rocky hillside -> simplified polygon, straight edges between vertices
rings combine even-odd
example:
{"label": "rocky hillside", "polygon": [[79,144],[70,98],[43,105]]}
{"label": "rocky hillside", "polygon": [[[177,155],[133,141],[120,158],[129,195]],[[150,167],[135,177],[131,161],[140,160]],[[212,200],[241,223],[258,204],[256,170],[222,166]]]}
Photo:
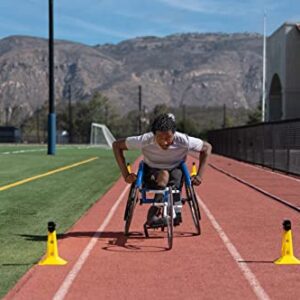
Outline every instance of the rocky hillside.
{"label": "rocky hillside", "polygon": [[[138,85],[142,85],[143,97],[143,104],[151,110],[155,105],[164,103],[170,106],[186,105],[211,107],[225,104],[229,107],[254,108],[260,99],[261,89],[262,63],[262,38],[258,34],[178,34],[162,38],[152,37],[145,37],[124,41],[116,45],[105,45],[89,46],[81,44],[63,41],[55,41],[55,57],[56,97],[57,101],[67,101],[70,88],[73,101],[83,101],[89,99],[97,90],[106,95],[119,110],[121,114],[138,108]],[[48,98],[48,42],[44,39],[29,37],[13,36],[0,40],[0,124],[10,123],[17,124],[46,102]]]}

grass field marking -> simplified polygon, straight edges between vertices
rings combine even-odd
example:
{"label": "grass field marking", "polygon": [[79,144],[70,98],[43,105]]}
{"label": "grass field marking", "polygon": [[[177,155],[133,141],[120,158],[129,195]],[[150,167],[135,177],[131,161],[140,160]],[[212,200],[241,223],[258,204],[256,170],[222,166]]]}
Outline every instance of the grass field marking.
{"label": "grass field marking", "polygon": [[201,199],[197,193],[196,195],[198,200],[201,207],[210,221],[213,227],[216,231],[226,247],[232,257],[236,263],[255,294],[259,300],[270,300],[270,298],[263,288],[254,274],[251,270],[246,263],[239,263],[241,262],[245,262],[244,258],[240,254],[237,250],[224,231],[210,211],[203,201]]}
{"label": "grass field marking", "polygon": [[22,180],[17,182],[0,187],[0,191],[3,191],[17,186],[25,183],[33,181],[37,179],[45,177],[56,173],[70,169],[78,166],[84,164],[88,163],[94,160],[98,159],[98,157],[95,157],[82,161],[53,170],[45,173],[28,178]]}
{"label": "grass field marking", "polygon": [[[47,149],[45,146],[44,148],[28,149],[14,150],[12,151],[0,152],[0,155],[19,154],[28,153],[32,152],[36,152],[47,151]],[[90,145],[82,146],[61,146],[57,145],[57,149],[60,150],[80,149],[87,149],[92,148]],[[94,148],[96,147],[92,147]],[[104,150],[104,147],[103,148]]]}
{"label": "grass field marking", "polygon": [[81,270],[84,264],[90,255],[90,254],[101,236],[106,227],[115,213],[119,205],[123,199],[126,193],[128,192],[130,185],[127,185],[111,209],[103,222],[90,240],[90,241],[83,251],[73,267],[66,277],[65,279],[52,299],[53,300],[63,300],[68,292],[72,284]]}
{"label": "grass field marking", "polygon": [[19,150],[4,152],[0,153],[3,155],[14,154],[24,153],[31,152],[37,152],[44,151],[47,149],[45,148],[41,149],[33,149]]}

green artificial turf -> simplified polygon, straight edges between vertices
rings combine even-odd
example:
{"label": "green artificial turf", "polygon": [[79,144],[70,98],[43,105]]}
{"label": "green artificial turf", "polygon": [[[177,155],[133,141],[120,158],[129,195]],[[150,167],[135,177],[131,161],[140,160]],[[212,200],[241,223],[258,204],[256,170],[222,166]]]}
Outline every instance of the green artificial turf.
{"label": "green artificial turf", "polygon": [[[4,296],[8,291],[29,268],[38,261],[45,252],[47,229],[47,222],[53,220],[57,225],[57,233],[63,233],[75,223],[80,217],[120,176],[120,172],[114,159],[112,151],[98,148],[70,147],[58,147],[56,155],[47,155],[46,147],[22,147],[22,150],[42,149],[42,151],[29,151],[6,154],[2,153],[9,151],[11,152],[21,150],[21,146],[15,147],[11,146],[7,147],[0,146],[0,187],[62,167],[94,157],[98,157],[98,159],[76,167],[23,184],[0,192],[0,298]],[[139,152],[126,152],[127,160],[133,162],[137,157]]]}

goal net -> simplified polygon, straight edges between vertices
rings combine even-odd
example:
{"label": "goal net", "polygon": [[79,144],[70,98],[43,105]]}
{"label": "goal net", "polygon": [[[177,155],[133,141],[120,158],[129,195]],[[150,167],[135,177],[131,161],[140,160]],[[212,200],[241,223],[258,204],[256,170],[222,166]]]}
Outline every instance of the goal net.
{"label": "goal net", "polygon": [[114,136],[112,134],[108,128],[104,124],[92,123],[91,126],[90,140],[90,144],[95,146],[99,146],[112,148],[112,144],[115,140]]}

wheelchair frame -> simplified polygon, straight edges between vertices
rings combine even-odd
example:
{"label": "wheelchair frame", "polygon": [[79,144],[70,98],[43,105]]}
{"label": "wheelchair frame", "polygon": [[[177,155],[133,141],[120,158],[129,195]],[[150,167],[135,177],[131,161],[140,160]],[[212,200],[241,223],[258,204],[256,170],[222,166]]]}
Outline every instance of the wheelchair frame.
{"label": "wheelchair frame", "polygon": [[[188,169],[184,161],[183,160],[180,164],[183,174],[183,180],[180,190],[174,190],[170,187],[167,187],[163,190],[148,189],[143,186],[144,162],[141,160],[137,174],[137,179],[131,186],[128,198],[124,215],[125,227],[125,235],[129,235],[129,231],[135,207],[139,201],[140,205],[145,204],[152,204],[158,206],[163,206],[163,217],[165,218],[166,222],[168,242],[168,249],[171,250],[173,243],[173,218],[175,217],[175,213],[173,205],[173,193],[182,193],[182,186],[185,185],[186,198],[181,198],[183,204],[188,202],[196,231],[195,235],[200,235],[201,231],[200,224],[201,216],[199,207],[195,192],[193,187]],[[152,193],[156,194],[159,193],[163,194],[163,202],[158,202],[153,198],[147,198],[147,193]],[[150,227],[144,224],[145,237],[149,237],[148,230]],[[165,225],[160,228],[164,230]],[[138,197],[140,193],[142,197]]]}

